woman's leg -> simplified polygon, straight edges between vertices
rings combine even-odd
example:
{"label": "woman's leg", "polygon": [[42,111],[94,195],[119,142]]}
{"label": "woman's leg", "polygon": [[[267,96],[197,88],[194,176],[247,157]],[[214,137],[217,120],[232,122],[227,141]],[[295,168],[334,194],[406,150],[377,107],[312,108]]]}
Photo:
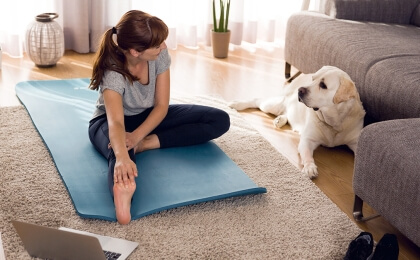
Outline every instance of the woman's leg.
{"label": "woman's leg", "polygon": [[[116,159],[115,155],[112,148],[108,147],[109,141],[110,143],[109,137],[108,124],[105,116],[94,120],[90,122],[89,129],[89,137],[91,141],[94,146],[104,157],[108,159],[108,186],[111,194],[114,200],[115,207],[116,211],[117,221],[123,224],[128,224],[131,219],[130,211],[131,199],[135,191],[135,187],[130,186],[129,188],[125,188],[122,184],[118,184],[114,185],[114,170]],[[131,160],[135,161],[134,149],[130,149],[129,153]]]}
{"label": "woman's leg", "polygon": [[192,145],[203,143],[219,137],[228,131],[230,126],[230,120],[229,116],[225,111],[211,107],[196,105],[171,105],[166,117],[160,125],[153,131],[158,137],[162,148],[183,146]]}
{"label": "woman's leg", "polygon": [[[181,105],[170,105],[166,116],[159,126],[155,130],[151,132],[148,138],[152,139],[157,138],[161,148],[175,147],[199,144],[203,143],[218,137],[227,132],[230,126],[230,119],[228,114],[222,110],[211,107],[196,105],[179,104]],[[140,114],[125,118],[126,124],[126,128],[128,132],[134,131],[147,117],[151,110],[149,109]],[[141,142],[136,149],[138,151],[144,150]],[[148,141],[146,137],[144,142]]]}
{"label": "woman's leg", "polygon": [[[105,116],[98,118],[91,121],[89,127],[89,137],[91,142],[94,146],[108,161],[108,184],[112,197],[113,195],[114,178],[113,180],[114,170],[116,159],[115,155],[113,151],[109,146],[110,141],[109,136],[109,132],[107,120]],[[131,149],[129,153],[130,158],[135,162],[135,158],[134,149]]]}

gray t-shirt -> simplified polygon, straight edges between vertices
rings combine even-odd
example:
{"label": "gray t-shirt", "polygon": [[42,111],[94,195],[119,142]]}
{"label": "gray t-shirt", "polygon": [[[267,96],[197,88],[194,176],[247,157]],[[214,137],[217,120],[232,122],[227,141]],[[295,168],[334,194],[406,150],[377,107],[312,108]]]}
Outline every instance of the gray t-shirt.
{"label": "gray t-shirt", "polygon": [[148,61],[149,69],[149,85],[143,85],[138,81],[134,81],[132,85],[122,74],[110,70],[106,71],[99,87],[99,97],[96,104],[96,110],[95,110],[92,118],[95,118],[104,114],[105,114],[105,108],[103,94],[104,89],[110,89],[122,95],[123,101],[124,115],[129,116],[138,114],[142,112],[146,109],[154,106],[156,79],[158,75],[166,71],[170,67],[171,59],[167,49],[163,49],[159,55],[158,59],[153,61]]}

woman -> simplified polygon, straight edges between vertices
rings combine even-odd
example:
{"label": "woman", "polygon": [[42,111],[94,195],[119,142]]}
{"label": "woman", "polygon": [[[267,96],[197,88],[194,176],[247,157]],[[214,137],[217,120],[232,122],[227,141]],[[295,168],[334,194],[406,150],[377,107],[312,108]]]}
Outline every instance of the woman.
{"label": "woman", "polygon": [[126,13],[115,27],[105,32],[95,60],[90,88],[99,91],[99,96],[94,114],[89,126],[89,136],[92,143],[99,152],[108,159],[109,168],[108,173],[108,180],[110,191],[113,196],[117,219],[120,224],[128,224],[131,220],[130,210],[132,197],[136,188],[135,179],[138,175],[135,160],[135,153],[153,149],[192,145],[202,143],[218,137],[225,133],[230,128],[230,120],[228,114],[221,110],[209,107],[194,105],[169,105],[170,93],[170,73],[169,69],[171,60],[164,41],[168,35],[168,29],[164,22],[158,18],[140,11],[133,10]]}

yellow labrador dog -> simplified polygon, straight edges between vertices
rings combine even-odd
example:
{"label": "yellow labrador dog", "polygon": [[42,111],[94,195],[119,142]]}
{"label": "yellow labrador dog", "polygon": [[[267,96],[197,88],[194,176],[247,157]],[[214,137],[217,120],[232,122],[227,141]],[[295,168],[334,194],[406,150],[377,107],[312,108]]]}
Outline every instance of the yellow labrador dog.
{"label": "yellow labrador dog", "polygon": [[313,158],[313,151],[320,145],[331,147],[342,145],[346,145],[354,152],[356,151],[358,139],[363,125],[365,111],[354,83],[346,72],[332,66],[324,66],[320,70],[313,74],[301,74],[289,85],[284,87],[284,93],[277,97],[262,99],[256,99],[248,101],[233,101],[228,105],[237,110],[243,110],[247,108],[257,108],[266,113],[270,113],[278,116],[274,121],[274,125],[279,129],[287,123],[296,131],[300,134],[300,138],[298,149],[303,167],[302,172],[312,179],[318,176],[318,171]]}

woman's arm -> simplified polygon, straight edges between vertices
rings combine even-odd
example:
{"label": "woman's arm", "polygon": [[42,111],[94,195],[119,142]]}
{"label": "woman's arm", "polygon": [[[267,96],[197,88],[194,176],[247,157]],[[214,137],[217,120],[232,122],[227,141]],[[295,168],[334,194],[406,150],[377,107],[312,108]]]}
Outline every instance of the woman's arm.
{"label": "woman's arm", "polygon": [[155,98],[155,102],[154,107],[149,115],[145,121],[136,129],[131,133],[127,133],[127,138],[126,143],[129,149],[134,147],[154,130],[162,121],[166,115],[168,110],[170,95],[170,71],[169,69],[164,72],[158,75],[156,81]]}
{"label": "woman's arm", "polygon": [[122,96],[118,93],[114,91],[109,89],[105,89],[103,93],[104,100],[109,129],[109,136],[112,148],[116,157],[116,162],[114,170],[114,179],[120,183],[124,183],[125,186],[129,185],[130,183],[134,185],[135,183],[134,177],[137,177],[137,170],[136,165],[130,158],[128,154],[128,150],[126,144],[126,135],[124,121],[124,116],[122,100]]}

